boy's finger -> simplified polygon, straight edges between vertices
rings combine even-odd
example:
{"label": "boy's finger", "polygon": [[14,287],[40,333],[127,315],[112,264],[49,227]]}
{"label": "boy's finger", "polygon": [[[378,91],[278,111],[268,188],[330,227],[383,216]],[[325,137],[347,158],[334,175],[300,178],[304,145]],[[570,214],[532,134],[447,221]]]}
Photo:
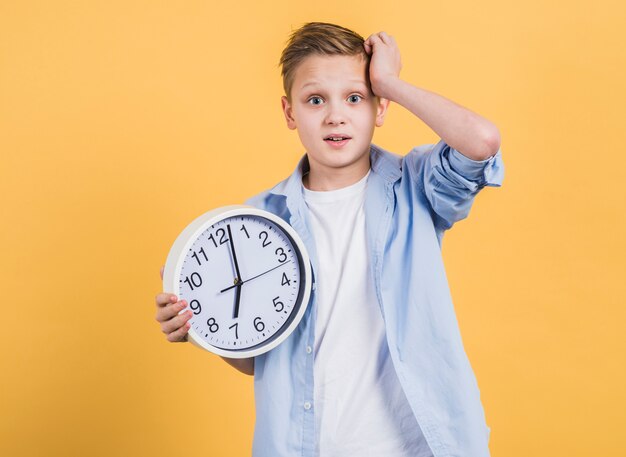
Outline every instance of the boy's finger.
{"label": "boy's finger", "polygon": [[367,42],[371,45],[372,45],[377,41],[381,41],[381,38],[376,34],[372,34],[367,40]]}
{"label": "boy's finger", "polygon": [[173,294],[167,293],[159,293],[155,298],[156,304],[161,307],[164,306],[168,305],[170,303],[174,303],[177,301],[177,297]]}
{"label": "boy's finger", "polygon": [[187,305],[187,303],[183,301],[174,303],[164,307],[158,309],[155,317],[158,322],[163,323],[178,315]]}
{"label": "boy's finger", "polygon": [[162,281],[163,279],[164,267],[163,265],[160,269],[160,277]]}
{"label": "boy's finger", "polygon": [[187,311],[182,314],[178,315],[167,321],[162,323],[161,326],[163,333],[168,334],[176,331],[185,325],[191,318],[193,314],[191,311]]}
{"label": "boy's finger", "polygon": [[168,341],[173,342],[183,342],[187,341],[188,337],[187,338],[187,333],[190,327],[190,323],[187,323],[177,330],[167,335],[167,337]]}

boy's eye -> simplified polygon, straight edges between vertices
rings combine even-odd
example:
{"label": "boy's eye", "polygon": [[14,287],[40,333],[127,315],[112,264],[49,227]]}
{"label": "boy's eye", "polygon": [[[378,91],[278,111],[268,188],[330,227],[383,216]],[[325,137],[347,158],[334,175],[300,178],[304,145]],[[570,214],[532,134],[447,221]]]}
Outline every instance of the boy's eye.
{"label": "boy's eye", "polygon": [[363,98],[359,95],[354,94],[354,95],[349,96],[348,99],[350,103],[357,103]]}
{"label": "boy's eye", "polygon": [[322,101],[321,97],[316,96],[309,98],[308,103],[309,103],[313,105],[319,105],[323,102]]}

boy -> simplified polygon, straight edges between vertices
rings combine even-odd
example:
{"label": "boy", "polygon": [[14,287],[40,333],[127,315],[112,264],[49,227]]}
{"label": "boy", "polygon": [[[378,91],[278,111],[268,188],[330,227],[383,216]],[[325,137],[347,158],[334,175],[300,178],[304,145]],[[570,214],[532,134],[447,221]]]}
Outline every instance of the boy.
{"label": "boy", "polygon": [[[394,39],[383,31],[364,39],[346,28],[324,23],[309,23],[293,33],[281,57],[285,94],[282,105],[288,128],[297,130],[306,152],[293,175],[273,188],[249,200],[248,204],[273,212],[288,221],[301,236],[311,257],[315,284],[309,308],[295,332],[278,347],[261,356],[246,360],[226,360],[242,372],[254,375],[257,418],[253,449],[254,456],[488,456],[488,433],[474,375],[464,351],[447,284],[440,249],[443,233],[455,222],[466,217],[476,193],[485,186],[500,186],[504,174],[498,129],[488,121],[442,97],[400,80],[400,54]],[[396,156],[371,143],[375,126],[381,126],[390,100],[406,107],[440,136],[441,142],[416,148],[404,157]],[[170,341],[185,341],[191,311],[177,315],[187,304],[168,294],[157,295],[157,320]]]}

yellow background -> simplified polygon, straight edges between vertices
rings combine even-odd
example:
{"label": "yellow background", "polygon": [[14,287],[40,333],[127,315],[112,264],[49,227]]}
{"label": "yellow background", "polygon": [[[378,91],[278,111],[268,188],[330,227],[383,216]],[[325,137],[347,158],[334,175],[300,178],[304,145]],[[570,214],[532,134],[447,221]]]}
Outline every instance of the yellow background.
{"label": "yellow background", "polygon": [[[452,1],[443,2],[145,1],[0,1],[0,153],[2,325],[0,331],[0,456],[249,455],[254,421],[252,379],[237,372],[216,357],[192,347],[167,343],[154,320],[154,296],[161,288],[158,272],[175,237],[193,218],[213,207],[240,202],[289,175],[303,152],[296,133],[287,129],[280,109],[281,83],[277,61],[289,32],[310,20],[335,21],[366,36],[383,29],[397,38],[403,58],[402,78],[445,96],[487,117],[500,127],[506,168],[504,187],[481,192],[469,217],[446,234],[443,248],[448,276],[466,349],[478,378],[495,456],[555,456],[626,455],[625,288],[625,133],[626,15],[623,1],[552,2]],[[437,141],[432,132],[403,108],[395,104],[373,142],[403,154],[416,145]]]}

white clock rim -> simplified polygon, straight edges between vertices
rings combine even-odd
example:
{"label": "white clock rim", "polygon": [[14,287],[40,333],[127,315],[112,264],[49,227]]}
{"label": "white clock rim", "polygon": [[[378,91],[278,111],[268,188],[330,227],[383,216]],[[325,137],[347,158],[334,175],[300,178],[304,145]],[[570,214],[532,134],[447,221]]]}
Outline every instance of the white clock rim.
{"label": "white clock rim", "polygon": [[186,254],[199,235],[212,225],[227,218],[241,216],[257,216],[269,219],[288,233],[301,254],[304,272],[301,272],[301,281],[304,285],[302,303],[292,321],[282,333],[267,343],[249,350],[228,350],[216,347],[204,341],[194,329],[190,328],[188,332],[188,338],[191,343],[203,349],[223,357],[238,359],[254,357],[270,351],[284,341],[295,329],[300,322],[309,304],[312,282],[312,275],[309,255],[302,240],[295,230],[286,221],[270,212],[247,205],[230,205],[211,210],[194,219],[179,235],[171,248],[166,261],[163,277],[163,288],[166,293],[172,293],[178,297],[180,291],[179,282],[175,280],[180,274]]}

